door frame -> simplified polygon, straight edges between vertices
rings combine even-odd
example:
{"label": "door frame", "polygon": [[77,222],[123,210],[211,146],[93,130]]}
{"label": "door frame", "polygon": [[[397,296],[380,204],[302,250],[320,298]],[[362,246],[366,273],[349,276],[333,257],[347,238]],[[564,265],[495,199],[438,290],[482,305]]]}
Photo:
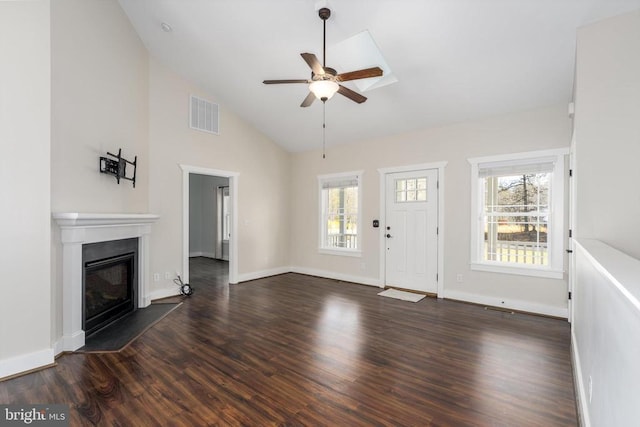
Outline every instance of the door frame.
{"label": "door frame", "polygon": [[445,230],[444,225],[444,191],[445,187],[444,178],[444,169],[447,164],[446,160],[440,162],[436,162],[393,167],[379,168],[380,208],[380,218],[379,239],[380,245],[379,252],[380,260],[379,264],[380,266],[379,277],[380,287],[384,287],[386,282],[386,245],[384,224],[386,224],[386,198],[387,192],[386,183],[388,174],[426,170],[437,170],[438,181],[437,192],[438,204],[437,225],[438,229],[437,240],[437,297],[442,298],[444,294],[444,236]]}
{"label": "door frame", "polygon": [[568,311],[567,316],[569,323],[573,323],[574,310],[573,309],[573,299],[575,295],[574,291],[576,278],[575,247],[574,240],[577,235],[577,192],[576,159],[576,145],[575,128],[572,133],[569,156],[568,189],[569,196],[568,207],[569,212],[567,221],[569,233],[567,244],[568,253],[567,282],[568,293],[567,298],[567,307]]}
{"label": "door frame", "polygon": [[238,282],[238,247],[237,243],[238,225],[237,217],[238,211],[237,207],[238,203],[238,183],[239,173],[230,171],[206,168],[195,166],[180,164],[179,165],[182,170],[182,261],[182,278],[185,283],[189,283],[189,177],[191,173],[195,174],[228,178],[229,180],[229,187],[231,211],[231,234],[229,242],[229,283],[234,284]]}

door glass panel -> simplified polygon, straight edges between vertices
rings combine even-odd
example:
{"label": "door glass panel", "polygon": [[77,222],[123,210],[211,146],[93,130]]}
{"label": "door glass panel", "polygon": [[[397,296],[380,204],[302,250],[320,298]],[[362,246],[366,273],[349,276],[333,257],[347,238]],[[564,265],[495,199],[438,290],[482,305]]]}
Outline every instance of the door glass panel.
{"label": "door glass panel", "polygon": [[427,180],[426,176],[421,178],[399,179],[395,180],[395,202],[423,202],[427,201]]}

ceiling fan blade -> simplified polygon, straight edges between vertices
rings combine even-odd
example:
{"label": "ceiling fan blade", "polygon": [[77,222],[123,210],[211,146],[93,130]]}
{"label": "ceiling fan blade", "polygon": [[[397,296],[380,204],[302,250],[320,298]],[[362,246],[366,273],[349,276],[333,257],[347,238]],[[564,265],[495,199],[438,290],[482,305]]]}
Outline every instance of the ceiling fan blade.
{"label": "ceiling fan blade", "polygon": [[298,83],[308,83],[312,82],[310,80],[302,79],[287,79],[283,80],[264,80],[263,83],[266,84],[279,84]]}
{"label": "ceiling fan blade", "polygon": [[339,88],[338,93],[339,93],[348,98],[354,101],[354,102],[361,103],[366,102],[367,98],[360,94],[356,92],[341,85],[339,85]]}
{"label": "ceiling fan blade", "polygon": [[315,55],[311,53],[301,53],[301,55],[305,61],[309,66],[312,70],[315,75],[322,75],[325,73],[321,63],[320,63]]}
{"label": "ceiling fan blade", "polygon": [[312,92],[309,92],[309,93],[300,106],[303,107],[307,107],[311,105],[314,101],[316,97],[315,96]]}
{"label": "ceiling fan blade", "polygon": [[360,79],[374,77],[379,77],[383,75],[383,70],[378,67],[373,67],[371,68],[363,69],[355,71],[340,74],[336,76],[336,81],[340,82]]}

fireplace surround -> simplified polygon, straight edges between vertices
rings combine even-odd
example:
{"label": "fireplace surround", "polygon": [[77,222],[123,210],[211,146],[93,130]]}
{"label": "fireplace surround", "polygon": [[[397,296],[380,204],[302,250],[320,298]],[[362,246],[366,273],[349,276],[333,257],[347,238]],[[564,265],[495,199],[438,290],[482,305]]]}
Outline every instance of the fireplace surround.
{"label": "fireplace surround", "polygon": [[98,242],[114,241],[133,238],[137,240],[137,266],[136,270],[137,290],[134,303],[140,308],[150,305],[149,267],[149,237],[151,230],[151,226],[160,216],[152,214],[121,214],[87,213],[54,213],[53,218],[60,227],[62,247],[62,309],[63,313],[62,338],[58,348],[62,351],[74,351],[84,346],[85,342],[85,331],[83,325],[83,303],[84,299],[83,284],[83,246]]}

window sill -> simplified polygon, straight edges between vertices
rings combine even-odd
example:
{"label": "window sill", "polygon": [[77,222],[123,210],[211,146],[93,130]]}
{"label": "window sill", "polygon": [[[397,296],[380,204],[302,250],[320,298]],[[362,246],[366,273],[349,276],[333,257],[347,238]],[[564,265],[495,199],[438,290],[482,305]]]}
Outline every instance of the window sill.
{"label": "window sill", "polygon": [[561,270],[555,270],[548,268],[541,268],[510,265],[500,264],[478,263],[471,263],[470,268],[471,270],[480,271],[519,275],[557,279],[564,279],[564,272]]}
{"label": "window sill", "polygon": [[352,257],[361,257],[363,253],[359,250],[348,249],[326,248],[318,248],[318,252],[322,254],[333,255]]}

